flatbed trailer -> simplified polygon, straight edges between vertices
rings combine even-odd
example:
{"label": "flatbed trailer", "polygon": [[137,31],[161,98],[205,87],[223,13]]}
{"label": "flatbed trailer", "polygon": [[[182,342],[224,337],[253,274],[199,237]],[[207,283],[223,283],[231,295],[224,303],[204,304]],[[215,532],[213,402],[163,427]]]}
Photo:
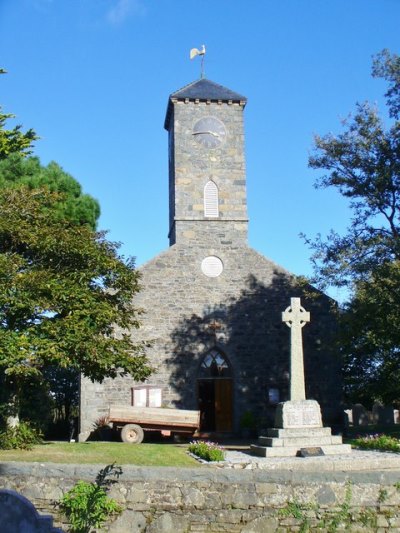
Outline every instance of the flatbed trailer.
{"label": "flatbed trailer", "polygon": [[200,425],[200,411],[164,408],[140,407],[110,406],[108,416],[108,422],[116,431],[120,432],[121,440],[128,443],[137,444],[142,443],[144,436],[144,431],[160,431],[163,435],[180,434],[193,435]]}

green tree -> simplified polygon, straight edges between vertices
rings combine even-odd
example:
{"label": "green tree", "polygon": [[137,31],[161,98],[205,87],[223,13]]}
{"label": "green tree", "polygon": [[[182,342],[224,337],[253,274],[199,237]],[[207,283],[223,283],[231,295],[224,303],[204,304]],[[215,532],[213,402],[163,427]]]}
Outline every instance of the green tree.
{"label": "green tree", "polygon": [[385,79],[389,84],[389,88],[385,95],[386,97],[390,116],[396,119],[398,119],[400,115],[400,57],[396,54],[391,54],[389,50],[385,49],[377,55],[374,60],[372,73],[374,77],[379,77]]}
{"label": "green tree", "polygon": [[[44,212],[52,209],[52,215],[61,221],[66,220],[75,225],[85,225],[94,230],[100,214],[100,208],[98,202],[90,196],[83,193],[79,183],[54,162],[44,168],[37,157],[27,157],[31,152],[33,140],[39,139],[32,128],[23,134],[20,126],[6,130],[6,122],[15,115],[2,113],[0,108],[0,189],[15,189],[23,187],[39,192],[43,189],[61,194],[52,196],[52,202],[48,205],[43,205]],[[45,430],[49,421],[56,420],[60,428],[68,428],[68,417],[76,413],[78,389],[77,385],[78,371],[74,368],[60,368],[60,366],[51,365],[42,367],[38,375],[25,379],[19,395],[19,410],[22,418],[30,420]],[[0,372],[0,413],[6,414],[9,409],[9,391],[5,385],[10,385],[11,381]],[[0,69],[0,73],[5,73],[4,69]]]}
{"label": "green tree", "polygon": [[[39,138],[32,128],[24,133],[20,130],[23,126],[19,125],[11,129],[6,129],[6,124],[9,119],[14,118],[14,114],[4,114],[0,105],[0,188],[26,186],[31,189],[39,189],[46,188],[51,191],[56,191],[62,193],[55,204],[60,218],[65,218],[77,224],[87,224],[94,230],[101,212],[99,203],[89,195],[83,193],[80,185],[72,176],[67,173],[55,162],[51,162],[47,167],[43,167],[37,157],[27,157],[32,151],[32,143]],[[5,70],[0,67],[0,74],[5,74]]]}
{"label": "green tree", "polygon": [[[34,141],[38,139],[38,137],[33,129],[30,129],[25,132],[21,132],[22,126],[18,125],[11,129],[6,129],[6,122],[16,116],[10,113],[6,114],[2,112],[2,108],[0,105],[0,160],[5,158],[14,153],[25,155],[29,155],[31,152],[31,148]],[[0,68],[0,74],[4,74],[6,73],[5,69]]]}
{"label": "green tree", "polygon": [[17,188],[23,185],[32,190],[37,189],[45,189],[62,194],[54,198],[52,209],[56,209],[59,218],[68,220],[78,225],[86,224],[95,229],[100,213],[99,203],[89,195],[82,192],[81,185],[71,175],[66,172],[55,162],[51,162],[45,167],[40,164],[39,157],[24,157],[19,153],[14,153],[0,161],[0,188]]}
{"label": "green tree", "polygon": [[22,187],[14,189],[0,189],[0,366],[13,393],[10,409],[18,415],[21,393],[26,383],[41,376],[43,368],[52,365],[61,368],[75,369],[91,379],[100,382],[106,377],[129,374],[136,380],[144,380],[151,372],[144,352],[145,346],[141,343],[135,343],[131,330],[139,326],[138,313],[133,304],[133,297],[139,289],[139,277],[132,260],[124,261],[118,254],[118,245],[107,240],[104,233],[96,233],[86,225],[80,226],[60,218],[54,206],[59,200],[59,193]]}
{"label": "green tree", "polygon": [[337,135],[331,134],[315,138],[315,150],[309,161],[311,168],[327,171],[316,184],[322,188],[333,187],[348,200],[353,215],[345,236],[332,231],[326,239],[319,237],[312,243],[315,279],[322,288],[328,285],[348,288],[350,298],[342,316],[343,325],[340,343],[345,355],[345,375],[349,393],[356,399],[367,396],[386,401],[400,401],[400,387],[398,358],[400,346],[398,319],[400,308],[400,124],[399,118],[400,104],[400,57],[385,50],[376,56],[373,65],[373,76],[384,78],[390,84],[386,96],[390,119],[387,126],[376,108],[367,103],[357,104],[356,112],[343,122],[344,131]]}
{"label": "green tree", "polygon": [[340,339],[341,346],[346,356],[345,361],[346,390],[350,400],[363,403],[367,407],[371,407],[375,399],[387,404],[393,403],[400,405],[400,366],[399,362],[400,332],[399,310],[400,302],[400,261],[392,261],[386,263],[372,272],[368,280],[358,282],[353,296],[348,304],[342,317],[342,323]]}

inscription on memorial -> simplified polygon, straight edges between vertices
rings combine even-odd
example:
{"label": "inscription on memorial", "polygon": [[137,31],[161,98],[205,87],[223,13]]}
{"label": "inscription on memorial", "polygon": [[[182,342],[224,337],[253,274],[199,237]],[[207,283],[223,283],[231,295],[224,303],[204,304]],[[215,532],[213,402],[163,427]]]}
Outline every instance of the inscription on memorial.
{"label": "inscription on memorial", "polygon": [[302,402],[301,407],[288,404],[286,405],[285,410],[284,416],[285,420],[284,424],[286,428],[307,427],[321,427],[320,412],[314,405],[306,405],[306,402]]}

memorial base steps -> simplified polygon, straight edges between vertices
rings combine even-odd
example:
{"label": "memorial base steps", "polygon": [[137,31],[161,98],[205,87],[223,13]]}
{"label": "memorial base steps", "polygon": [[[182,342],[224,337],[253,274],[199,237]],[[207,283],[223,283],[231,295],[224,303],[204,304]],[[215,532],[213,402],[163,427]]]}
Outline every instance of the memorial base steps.
{"label": "memorial base steps", "polygon": [[265,435],[259,437],[257,444],[251,445],[251,454],[261,457],[291,457],[299,455],[301,450],[309,449],[306,453],[320,455],[338,455],[351,453],[351,446],[342,443],[342,436],[332,436],[330,427],[323,427],[320,406],[316,400],[294,400],[280,403],[277,407],[275,418],[275,428],[269,428]]}
{"label": "memorial base steps", "polygon": [[[300,454],[300,449],[309,447],[309,445],[302,445],[274,447],[269,447],[257,445],[251,445],[251,453],[256,456],[261,457],[294,457]],[[347,444],[334,444],[332,445],[319,445],[318,448],[321,448],[324,455],[346,455],[351,453],[351,446]]]}
{"label": "memorial base steps", "polygon": [[272,447],[293,446],[308,447],[306,446],[316,447],[314,446],[320,447],[323,445],[333,445],[342,444],[342,438],[339,436],[325,436],[321,437],[313,436],[291,437],[283,438],[263,437],[259,437],[258,444],[262,446]]}

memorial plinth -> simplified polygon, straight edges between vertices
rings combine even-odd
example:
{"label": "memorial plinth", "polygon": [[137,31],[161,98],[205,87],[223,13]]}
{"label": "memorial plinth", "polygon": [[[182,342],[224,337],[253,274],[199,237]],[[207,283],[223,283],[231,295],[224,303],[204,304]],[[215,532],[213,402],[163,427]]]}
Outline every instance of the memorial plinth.
{"label": "memorial plinth", "polygon": [[323,427],[319,403],[314,400],[295,400],[278,404],[275,417],[275,427],[268,429],[265,436],[260,436],[256,445],[251,445],[251,454],[263,457],[282,457],[299,455],[301,449],[319,447],[325,455],[349,454],[352,446],[342,443],[342,437],[332,435],[330,427]]}
{"label": "memorial plinth", "polygon": [[263,457],[282,457],[299,455],[301,449],[310,448],[320,448],[320,454],[328,455],[347,454],[351,452],[351,445],[343,444],[341,436],[332,436],[330,427],[323,427],[320,406],[316,400],[305,400],[304,368],[301,329],[310,319],[310,314],[301,307],[299,298],[291,298],[291,304],[282,315],[282,319],[291,329],[291,384],[290,388],[291,394],[289,401],[278,404],[275,415],[275,427],[267,430],[266,436],[260,436],[257,445],[251,445],[251,454]]}

